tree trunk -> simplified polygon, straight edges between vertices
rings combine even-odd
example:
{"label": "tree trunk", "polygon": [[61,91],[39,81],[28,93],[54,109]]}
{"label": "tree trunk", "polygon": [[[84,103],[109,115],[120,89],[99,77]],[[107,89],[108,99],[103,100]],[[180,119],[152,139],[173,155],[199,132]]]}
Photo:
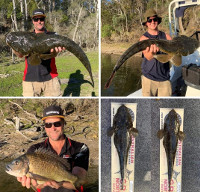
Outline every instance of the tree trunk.
{"label": "tree trunk", "polygon": [[13,17],[12,21],[14,22],[15,30],[18,31],[18,28],[16,16],[16,7],[15,0],[12,0],[13,4]]}
{"label": "tree trunk", "polygon": [[22,25],[21,30],[24,31],[25,31],[25,18],[24,14],[25,16],[24,11],[23,0],[20,0],[20,5],[22,16]]}
{"label": "tree trunk", "polygon": [[75,30],[73,36],[73,41],[75,41],[77,30],[78,32],[78,28],[80,20],[83,7],[83,5],[81,5],[78,17],[76,24]]}

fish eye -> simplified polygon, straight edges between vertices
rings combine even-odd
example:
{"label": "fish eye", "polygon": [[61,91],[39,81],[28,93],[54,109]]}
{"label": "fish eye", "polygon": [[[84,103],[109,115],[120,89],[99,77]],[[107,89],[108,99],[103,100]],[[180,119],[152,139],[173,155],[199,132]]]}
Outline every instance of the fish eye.
{"label": "fish eye", "polygon": [[18,165],[20,163],[17,161],[15,161],[15,165]]}

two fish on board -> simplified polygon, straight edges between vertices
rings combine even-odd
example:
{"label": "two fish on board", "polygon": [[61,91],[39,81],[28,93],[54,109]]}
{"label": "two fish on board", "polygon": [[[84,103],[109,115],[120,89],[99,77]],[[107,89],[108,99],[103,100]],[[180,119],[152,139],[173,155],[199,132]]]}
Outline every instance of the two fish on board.
{"label": "two fish on board", "polygon": [[199,41],[190,37],[189,37],[182,35],[181,36],[175,37],[171,40],[153,39],[149,39],[141,41],[138,42],[133,45],[124,52],[117,62],[114,68],[110,77],[105,85],[105,89],[109,87],[115,74],[125,61],[132,56],[137,53],[144,50],[154,44],[163,52],[167,54],[162,54],[154,55],[154,58],[163,63],[165,63],[169,61],[171,61],[173,65],[178,66],[180,66],[182,62],[182,56],[186,56],[191,54],[195,52],[198,47],[200,46]]}
{"label": "two fish on board", "polygon": [[85,67],[89,73],[90,77],[92,81],[92,85],[94,88],[94,82],[90,63],[86,55],[82,49],[75,42],[70,39],[66,37],[54,34],[49,34],[47,35],[43,33],[39,34],[37,34],[29,32],[10,32],[6,37],[6,42],[11,48],[17,52],[18,52],[25,56],[29,56],[29,63],[32,65],[38,65],[41,63],[41,59],[46,60],[53,56],[50,54],[45,54],[49,52],[50,52],[51,49],[57,47],[64,47],[69,51],[75,55],[82,63]]}
{"label": "two fish on board", "polygon": [[[130,108],[129,110],[125,105],[121,105],[118,109],[116,114],[114,117],[113,122],[113,126],[107,130],[107,135],[111,137],[114,133],[114,144],[117,150],[120,166],[120,172],[122,181],[121,190],[123,189],[123,184],[125,170],[126,171],[128,172],[127,167],[127,162],[129,150],[131,145],[132,137],[136,137],[138,134],[138,130],[135,128],[133,128],[132,119],[130,112]],[[178,140],[182,141],[185,137],[185,135],[181,130],[180,132],[180,127],[181,123],[178,115],[174,109],[172,109],[168,114],[166,117],[164,124],[164,129],[159,130],[157,134],[160,139],[164,138],[163,139],[163,143],[165,150],[167,159],[168,173],[168,178],[169,190],[170,192],[172,176],[174,171],[174,164],[176,153],[178,142]]]}

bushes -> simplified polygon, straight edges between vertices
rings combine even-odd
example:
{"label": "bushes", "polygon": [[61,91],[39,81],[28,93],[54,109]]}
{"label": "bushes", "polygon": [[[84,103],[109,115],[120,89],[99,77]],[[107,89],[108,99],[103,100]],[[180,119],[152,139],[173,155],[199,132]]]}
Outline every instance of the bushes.
{"label": "bushes", "polygon": [[102,31],[101,36],[104,38],[110,38],[111,36],[112,31],[112,27],[110,25],[106,24],[107,25],[102,26]]}

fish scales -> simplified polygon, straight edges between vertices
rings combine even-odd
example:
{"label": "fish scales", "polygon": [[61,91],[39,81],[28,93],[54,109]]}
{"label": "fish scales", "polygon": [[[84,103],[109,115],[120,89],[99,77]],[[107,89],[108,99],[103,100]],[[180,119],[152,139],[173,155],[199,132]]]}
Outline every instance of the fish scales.
{"label": "fish scales", "polygon": [[170,191],[172,177],[174,170],[174,165],[177,148],[178,142],[178,140],[182,140],[181,141],[185,138],[185,134],[181,131],[180,130],[180,125],[181,123],[178,115],[174,109],[172,109],[168,114],[164,122],[164,129],[159,130],[157,135],[161,140],[163,137],[163,145],[165,149],[167,159],[168,175],[168,181],[169,189]]}
{"label": "fish scales", "polygon": [[72,40],[67,37],[54,34],[49,34],[47,35],[43,33],[39,34],[36,34],[31,32],[10,32],[6,37],[6,42],[11,48],[25,56],[29,56],[29,60],[30,64],[35,65],[37,65],[41,63],[41,58],[44,59],[47,52],[48,54],[52,48],[59,47],[64,47],[69,51],[75,55],[82,63],[85,67],[89,73],[90,77],[92,81],[92,85],[94,86],[94,82],[90,63],[86,55],[82,49]]}
{"label": "fish scales", "polygon": [[21,156],[15,159],[10,163],[6,165],[6,171],[7,173],[16,177],[21,177],[25,175],[28,177],[32,178],[37,180],[39,184],[41,184],[49,180],[54,180],[58,182],[60,182],[67,181],[71,183],[75,186],[79,186],[79,185],[82,181],[79,180],[77,176],[73,175],[70,171],[70,166],[68,162],[64,159],[51,152],[41,148],[32,153],[28,153]]}
{"label": "fish scales", "polygon": [[164,54],[159,55],[154,55],[154,57],[163,63],[166,62],[170,61],[176,66],[180,66],[182,62],[181,56],[186,56],[193,53],[199,46],[199,41],[190,37],[189,37],[183,35],[176,37],[172,39],[174,40],[153,39],[149,39],[137,42],[127,49],[121,56],[114,67],[114,68],[108,80],[105,85],[105,89],[109,87],[115,74],[119,68],[123,65],[125,61],[135,54],[141,51],[143,51],[148,47],[149,47],[154,44],[163,52],[167,54],[163,55]]}
{"label": "fish scales", "polygon": [[107,132],[108,136],[112,136],[114,133],[114,144],[116,148],[118,154],[120,166],[120,171],[122,182],[121,189],[123,189],[123,182],[125,174],[125,171],[127,171],[127,162],[129,150],[132,142],[132,136],[135,137],[137,136],[138,132],[136,128],[133,128],[132,119],[128,109],[125,105],[121,105],[118,109],[117,112],[114,117],[113,122],[113,126],[107,130],[109,131]]}

